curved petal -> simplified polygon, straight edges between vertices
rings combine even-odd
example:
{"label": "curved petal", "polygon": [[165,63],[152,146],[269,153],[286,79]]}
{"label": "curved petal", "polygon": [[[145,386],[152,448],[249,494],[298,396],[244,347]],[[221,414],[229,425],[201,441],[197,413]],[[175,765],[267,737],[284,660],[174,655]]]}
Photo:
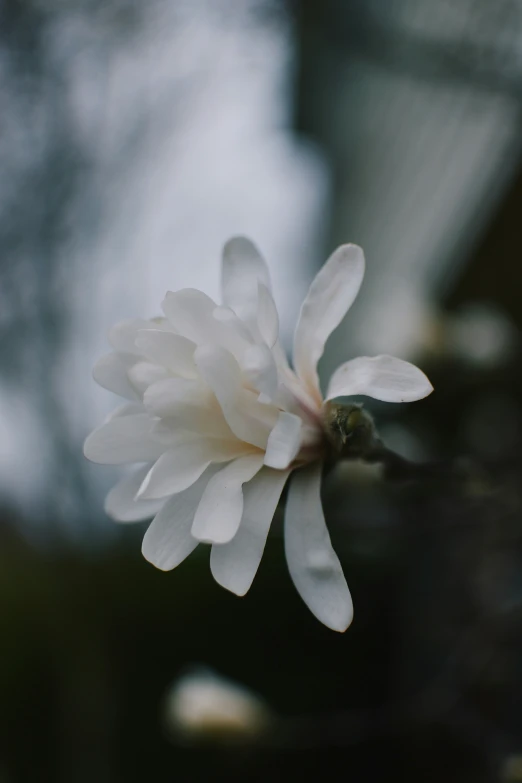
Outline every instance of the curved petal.
{"label": "curved petal", "polygon": [[102,387],[118,395],[127,399],[134,400],[138,400],[138,395],[131,383],[128,376],[127,371],[136,361],[138,357],[114,353],[110,353],[101,357],[94,366],[93,371],[93,378]]}
{"label": "curved petal", "polygon": [[289,467],[299,451],[301,440],[302,421],[300,417],[288,412],[280,412],[276,426],[272,429],[268,440],[264,462],[269,467],[283,470]]}
{"label": "curved petal", "polygon": [[267,265],[256,246],[247,238],[240,236],[231,239],[224,245],[222,259],[222,300],[224,304],[233,309],[237,316],[249,324],[255,323],[258,303],[258,281],[270,289],[270,279]]}
{"label": "curved petal", "polygon": [[104,506],[106,514],[116,521],[128,523],[136,522],[150,518],[159,512],[164,504],[165,500],[136,500],[136,495],[143,480],[150,469],[150,465],[146,465],[133,473],[122,478],[111,490],[106,497]]}
{"label": "curved petal", "polygon": [[210,563],[213,576],[218,583],[237,595],[242,596],[249,590],[259,566],[272,520],[283,489],[291,471],[281,471],[263,467],[255,477],[243,487],[244,507],[239,530],[229,543],[212,547]]}
{"label": "curved petal", "polygon": [[143,356],[150,361],[167,368],[177,375],[188,378],[197,378],[197,373],[193,358],[196,345],[193,341],[174,333],[157,329],[139,330],[135,341],[136,347]]}
{"label": "curved petal", "polygon": [[226,308],[218,308],[212,299],[196,289],[184,289],[174,293],[169,291],[162,305],[163,309],[169,320],[179,333],[188,339],[199,345],[207,344],[220,345],[232,352],[239,359],[253,340],[243,324],[231,310],[227,313]]}
{"label": "curved petal", "polygon": [[176,443],[158,459],[145,478],[138,492],[138,496],[143,499],[160,498],[183,491],[193,484],[203,473],[212,462],[226,462],[244,453],[244,445],[236,441],[223,441],[215,439],[207,439],[189,432],[180,432]]}
{"label": "curved petal", "polygon": [[[236,337],[240,338],[242,342],[237,345],[243,350],[245,345],[252,343],[252,332],[242,319],[241,320],[231,308],[224,306],[217,306],[212,313],[212,316],[218,323],[227,327],[227,332],[235,333]],[[224,344],[224,346],[232,350],[228,345]]]}
{"label": "curved petal", "polygon": [[269,400],[273,399],[277,392],[278,382],[278,374],[276,365],[270,348],[266,345],[253,345],[245,352],[242,364],[243,371],[253,386]]}
{"label": "curved petal", "polygon": [[262,282],[258,282],[257,324],[259,333],[264,342],[271,348],[275,346],[279,333],[279,319],[277,309],[274,300],[270,291]]}
{"label": "curved petal", "polygon": [[205,488],[212,474],[212,469],[208,469],[202,477],[189,488],[169,499],[151,523],[143,538],[142,552],[145,558],[159,569],[166,571],[175,568],[195,549],[199,542],[192,537],[190,531],[195,513]]}
{"label": "curved petal", "polygon": [[207,404],[211,393],[207,386],[200,380],[194,380],[176,377],[163,379],[154,383],[146,390],[143,400],[145,406],[151,415],[164,418],[176,416],[179,412],[179,408],[191,405],[197,408],[202,407]]}
{"label": "curved petal", "polygon": [[174,292],[168,292],[162,304],[162,308],[169,321],[178,333],[197,344],[207,341],[208,321],[211,314],[217,305],[210,297],[198,290],[189,288]]}
{"label": "curved petal", "polygon": [[355,299],[363,280],[365,264],[362,249],[354,244],[340,246],[330,257],[313,281],[301,309],[294,337],[294,365],[297,373],[316,400],[320,395],[319,383],[317,373],[317,364],[323,353],[326,341],[332,332],[339,324]]}
{"label": "curved petal", "polygon": [[117,351],[136,355],[140,352],[136,349],[135,341],[138,334],[139,330],[154,328],[158,326],[151,321],[140,319],[124,320],[118,323],[111,328],[108,335],[109,344]]}
{"label": "curved petal", "polygon": [[433,387],[424,373],[413,364],[391,356],[382,355],[374,357],[360,357],[347,362],[339,367],[334,373],[330,381],[327,393],[326,400],[341,396],[361,395],[368,396],[386,402],[410,402],[422,399],[433,391]]}
{"label": "curved petal", "polygon": [[144,403],[151,415],[162,417],[162,421],[156,423],[153,432],[161,432],[161,439],[167,442],[179,429],[183,429],[213,438],[234,439],[234,435],[227,423],[214,394],[203,381],[194,381],[178,378],[171,378],[157,382],[149,387],[144,396]]}
{"label": "curved petal", "polygon": [[266,445],[270,431],[276,423],[278,411],[275,407],[258,402],[256,395],[243,389],[240,368],[234,357],[226,350],[218,346],[200,346],[195,352],[195,360],[200,373],[214,393],[220,405],[226,420],[231,429],[239,439],[263,449]]}
{"label": "curved petal", "polygon": [[165,446],[156,440],[151,434],[152,421],[147,414],[120,416],[113,418],[91,433],[87,438],[84,445],[84,455],[91,461],[102,464],[122,464],[136,462],[150,462],[155,460],[165,451]]}
{"label": "curved petal", "polygon": [[320,621],[333,630],[343,632],[350,624],[353,617],[353,606],[349,590],[338,558],[333,549],[323,515],[320,496],[321,474],[322,466],[319,462],[295,472],[289,490],[285,515],[285,549],[287,562],[291,577],[301,597],[311,611]]}
{"label": "curved petal", "polygon": [[165,368],[153,363],[142,361],[138,361],[129,368],[127,373],[130,383],[139,395],[143,395],[150,386],[158,381],[168,377],[168,372]]}
{"label": "curved petal", "polygon": [[115,418],[125,416],[137,414],[141,414],[146,412],[144,405],[140,402],[128,402],[121,405],[108,414],[103,423],[104,424]]}
{"label": "curved petal", "polygon": [[193,537],[203,542],[221,544],[228,542],[235,536],[239,527],[243,511],[243,484],[251,480],[262,467],[263,463],[263,453],[255,453],[238,458],[222,469],[209,481],[195,515],[191,532]]}

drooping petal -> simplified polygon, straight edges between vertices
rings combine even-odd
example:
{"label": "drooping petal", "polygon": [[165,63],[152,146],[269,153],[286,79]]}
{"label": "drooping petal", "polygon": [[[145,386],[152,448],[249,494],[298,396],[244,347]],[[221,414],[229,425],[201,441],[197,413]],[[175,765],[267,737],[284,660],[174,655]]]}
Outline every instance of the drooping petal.
{"label": "drooping petal", "polygon": [[234,357],[226,350],[218,346],[200,346],[195,352],[195,361],[201,375],[211,388],[220,404],[224,416],[233,433],[241,440],[264,449],[270,432],[276,422],[278,412],[275,407],[258,402],[256,395],[243,389],[240,368]]}
{"label": "drooping petal", "polygon": [[147,465],[120,480],[111,490],[106,497],[104,506],[106,514],[116,521],[128,523],[136,522],[150,518],[157,514],[164,504],[165,500],[137,500],[136,495],[143,480],[150,469],[151,465]]}
{"label": "drooping petal", "polygon": [[270,348],[266,345],[253,345],[245,352],[242,364],[243,371],[254,388],[265,396],[268,400],[272,400],[276,394],[278,385],[278,377],[277,368]]}
{"label": "drooping petal", "polygon": [[278,338],[279,332],[279,319],[277,309],[274,300],[270,291],[262,282],[258,282],[257,324],[258,330],[261,337],[269,348],[273,348]]}
{"label": "drooping petal", "polygon": [[130,382],[127,372],[130,367],[136,362],[137,358],[126,355],[111,353],[101,357],[97,362],[93,370],[93,378],[102,387],[126,399],[135,400],[139,398],[137,392]]}
{"label": "drooping petal", "polygon": [[298,453],[301,441],[302,420],[300,417],[288,412],[283,411],[279,413],[278,421],[271,432],[268,440],[264,462],[266,466],[282,470],[288,468]]}
{"label": "drooping petal", "polygon": [[325,522],[320,499],[321,471],[322,466],[319,462],[296,471],[289,488],[285,517],[285,549],[287,562],[291,577],[301,597],[312,612],[320,621],[333,630],[342,632],[350,625],[353,615],[353,606],[349,590],[338,558],[333,549]]}
{"label": "drooping petal", "polygon": [[125,353],[138,355],[139,353],[134,342],[140,330],[154,328],[159,326],[151,321],[140,319],[124,320],[117,324],[110,329],[108,336],[109,342],[116,351]]}
{"label": "drooping petal", "polygon": [[102,464],[122,464],[136,462],[151,462],[157,459],[165,451],[165,446],[155,439],[151,433],[152,422],[147,413],[115,417],[91,433],[87,438],[84,445],[84,455],[91,461]]}
{"label": "drooping petal", "polygon": [[195,515],[192,530],[192,536],[203,542],[219,544],[225,543],[231,540],[237,532],[240,524],[243,511],[243,484],[251,480],[263,465],[263,454],[258,452],[238,458],[223,468],[209,481]]}
{"label": "drooping petal", "polygon": [[205,438],[193,433],[180,431],[177,438],[177,442],[161,455],[149,472],[140,487],[138,495],[143,499],[160,498],[183,491],[193,484],[203,473],[212,462],[226,462],[244,453],[244,444],[236,441]]}
{"label": "drooping petal", "polygon": [[167,500],[164,506],[151,523],[144,537],[142,548],[142,552],[145,558],[159,569],[166,571],[175,568],[195,549],[199,542],[192,537],[190,532],[194,516],[204,490],[213,473],[211,467],[203,476],[189,488]]}
{"label": "drooping petal", "polygon": [[247,238],[240,236],[230,239],[223,248],[222,267],[222,302],[233,310],[245,323],[253,324],[256,320],[258,297],[258,281],[270,290],[270,279],[267,265],[256,246]]}
{"label": "drooping petal", "polygon": [[259,566],[263,553],[271,522],[290,471],[281,471],[263,467],[255,477],[244,486],[243,491],[244,503],[243,514],[238,531],[229,543],[212,547],[210,563],[213,576],[218,583],[235,594],[242,596],[249,590]]}
{"label": "drooping petal", "polygon": [[187,378],[196,378],[197,372],[193,359],[193,355],[196,347],[195,343],[180,335],[165,331],[148,329],[139,331],[135,342],[137,350],[149,361],[167,368],[177,375]]}
{"label": "drooping petal", "polygon": [[356,297],[363,279],[365,263],[362,248],[350,244],[339,247],[331,256],[315,278],[303,303],[296,329],[294,340],[294,364],[297,374],[307,386],[309,391],[316,399],[321,398],[317,373],[317,364],[323,353],[326,341],[334,329],[338,326]]}
{"label": "drooping petal", "polygon": [[361,395],[370,397],[387,402],[410,402],[422,399],[431,393],[433,387],[424,373],[413,364],[391,356],[383,355],[374,357],[360,357],[349,361],[340,366],[331,377],[326,397],[326,401],[341,396]]}

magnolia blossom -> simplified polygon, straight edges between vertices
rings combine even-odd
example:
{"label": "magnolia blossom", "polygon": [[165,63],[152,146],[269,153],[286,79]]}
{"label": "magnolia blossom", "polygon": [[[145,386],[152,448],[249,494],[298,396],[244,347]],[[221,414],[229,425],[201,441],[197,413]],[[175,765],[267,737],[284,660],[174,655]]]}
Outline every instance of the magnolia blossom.
{"label": "magnolia blossom", "polygon": [[161,570],[175,569],[201,542],[211,544],[210,567],[216,582],[239,596],[249,590],[260,563],[270,525],[285,484],[290,479],[285,515],[285,552],[290,575],[303,600],[318,619],[333,630],[344,631],[353,619],[352,601],[338,557],[332,546],[320,503],[322,463],[332,450],[324,418],[325,403],[337,397],[365,395],[388,402],[408,402],[426,397],[433,389],[425,375],[412,364],[389,356],[361,357],[345,362],[333,374],[323,397],[316,368],[326,341],[353,303],[364,277],[364,252],[354,244],[339,247],[317,274],[302,305],[294,337],[293,368],[289,364],[279,342],[278,313],[272,297],[268,268],[256,247],[244,237],[231,238],[223,250],[221,307],[199,290],[187,289],[168,293],[162,304],[164,318],[124,322],[113,328],[108,337],[114,351],[101,359],[93,371],[98,384],[129,400],[85,440],[85,455],[92,461],[105,464],[145,463],[115,486],[106,498],[106,512],[115,519],[126,523],[154,517],[143,539],[143,556]]}

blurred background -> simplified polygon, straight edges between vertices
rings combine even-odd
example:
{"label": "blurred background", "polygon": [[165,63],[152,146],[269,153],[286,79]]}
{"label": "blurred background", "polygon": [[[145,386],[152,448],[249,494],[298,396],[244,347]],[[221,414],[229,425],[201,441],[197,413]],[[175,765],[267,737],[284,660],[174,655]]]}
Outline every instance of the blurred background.
{"label": "blurred background", "polygon": [[[518,239],[522,213],[522,0],[174,0],[7,0],[0,4],[0,635],[0,783],[114,783],[150,780],[327,780],[474,783],[522,781],[522,269]],[[268,258],[287,347],[302,297],[315,272],[338,243],[353,241],[365,247],[368,271],[359,299],[328,345],[323,373],[355,354],[392,353],[420,364],[436,387],[430,399],[410,406],[372,405],[385,443],[407,458],[447,465],[446,478],[391,482],[366,465],[345,465],[329,476],[324,489],[325,514],[354,598],[355,623],[340,636],[319,625],[301,602],[286,573],[279,516],[251,592],[241,601],[214,584],[203,547],[171,574],[157,572],[139,553],[145,525],[119,527],[103,515],[103,498],[118,472],[87,463],[82,454],[83,438],[117,403],[91,380],[93,362],[107,350],[106,331],[118,319],[156,316],[165,291],[193,285],[217,297],[220,249],[229,235],[250,235]],[[194,666],[207,667],[258,694],[272,718],[246,734],[226,724],[217,732],[177,714],[175,682]]]}

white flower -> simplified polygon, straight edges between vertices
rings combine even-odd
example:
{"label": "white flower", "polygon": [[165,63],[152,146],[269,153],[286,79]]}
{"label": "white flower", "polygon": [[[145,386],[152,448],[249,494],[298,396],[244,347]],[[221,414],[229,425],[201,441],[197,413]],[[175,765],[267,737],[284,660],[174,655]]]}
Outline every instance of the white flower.
{"label": "white flower", "polygon": [[130,522],[154,516],[143,540],[143,555],[162,571],[175,568],[202,542],[212,544],[210,566],[216,582],[238,595],[245,595],[253,580],[262,556],[271,521],[284,486],[293,471],[285,514],[285,552],[291,577],[304,602],[321,622],[338,632],[346,630],[354,614],[349,590],[326,527],[320,497],[322,462],[330,449],[323,421],[323,403],[339,396],[365,395],[388,402],[407,402],[423,398],[433,390],[426,376],[413,365],[390,356],[362,357],[346,362],[334,372],[323,400],[316,367],[330,333],[337,327],[357,295],[364,275],[364,256],[360,247],[345,244],[335,251],[317,275],[302,306],[294,337],[294,370],[289,365],[278,340],[278,314],[271,294],[268,268],[253,243],[238,236],[224,246],[222,275],[223,307],[194,288],[168,293],[163,303],[164,319],[121,323],[108,335],[114,351],[100,360],[93,373],[99,384],[129,400],[85,440],[85,455],[92,461],[106,464],[147,463],[115,486],[106,499],[106,512],[117,521]]}
{"label": "white flower", "polygon": [[168,725],[175,733],[190,737],[210,738],[236,740],[251,738],[264,731],[270,723],[271,716],[270,711],[264,701],[250,690],[209,670],[199,669],[184,675],[173,685],[167,696],[165,707],[165,715]]}

